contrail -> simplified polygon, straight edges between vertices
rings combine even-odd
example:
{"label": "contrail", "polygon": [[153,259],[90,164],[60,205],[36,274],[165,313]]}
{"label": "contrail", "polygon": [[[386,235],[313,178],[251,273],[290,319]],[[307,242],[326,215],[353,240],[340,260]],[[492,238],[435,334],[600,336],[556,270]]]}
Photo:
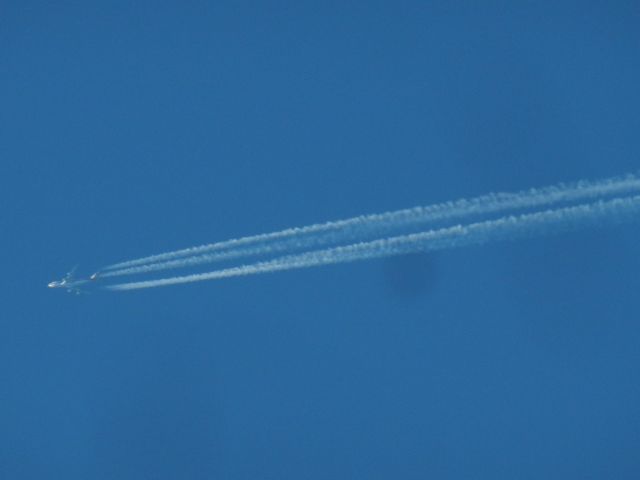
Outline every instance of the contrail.
{"label": "contrail", "polygon": [[118,284],[106,287],[112,290],[131,290],[203,281],[333,264],[424,251],[431,251],[549,234],[568,231],[592,225],[621,222],[640,212],[640,195],[628,197],[611,199],[530,213],[505,216],[497,219],[457,225],[423,232],[404,235],[286,256],[267,261],[204,273],[152,280]]}
{"label": "contrail", "polygon": [[521,210],[575,203],[595,199],[604,199],[618,195],[627,195],[640,192],[640,179],[632,174],[593,182],[585,181],[511,193],[495,193],[473,198],[378,214],[358,216],[348,219],[283,230],[276,232],[251,236],[159,254],[119,263],[106,267],[100,273],[100,277],[113,277],[172,269],[243,258],[278,254],[367,240],[400,233],[405,229],[422,229],[435,226],[439,223],[462,218],[469,221],[476,216],[507,212],[515,213]]}

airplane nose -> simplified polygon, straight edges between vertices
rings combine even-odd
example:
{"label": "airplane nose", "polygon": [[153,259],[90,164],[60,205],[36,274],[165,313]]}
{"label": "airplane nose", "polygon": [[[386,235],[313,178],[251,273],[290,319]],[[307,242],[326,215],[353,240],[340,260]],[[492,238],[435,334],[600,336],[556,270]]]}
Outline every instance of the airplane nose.
{"label": "airplane nose", "polygon": [[48,287],[50,288],[54,288],[56,286],[55,282],[50,282],[49,284],[48,282]]}

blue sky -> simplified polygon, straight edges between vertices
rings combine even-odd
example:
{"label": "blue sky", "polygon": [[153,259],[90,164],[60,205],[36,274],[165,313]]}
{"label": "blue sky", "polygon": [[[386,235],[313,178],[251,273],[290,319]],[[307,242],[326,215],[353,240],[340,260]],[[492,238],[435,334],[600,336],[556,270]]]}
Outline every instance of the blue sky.
{"label": "blue sky", "polygon": [[46,478],[467,478],[637,478],[640,468],[640,406],[637,225],[424,255],[127,293],[99,292],[80,297],[45,288],[76,263],[83,274],[123,259],[294,226],[482,194],[637,171],[640,151],[640,39],[638,2],[489,2],[481,7],[467,2],[87,2],[4,2],[0,6],[0,208],[3,312],[0,316],[0,476],[15,479]]}

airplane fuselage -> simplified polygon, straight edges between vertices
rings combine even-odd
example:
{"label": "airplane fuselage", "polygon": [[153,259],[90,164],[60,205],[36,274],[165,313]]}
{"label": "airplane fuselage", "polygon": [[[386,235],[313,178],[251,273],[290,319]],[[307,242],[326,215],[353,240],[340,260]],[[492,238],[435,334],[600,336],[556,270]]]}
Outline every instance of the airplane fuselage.
{"label": "airplane fuselage", "polygon": [[88,280],[70,280],[65,279],[58,281],[53,281],[48,284],[48,288],[66,288],[70,292],[79,292],[79,287],[83,286],[89,282]]}

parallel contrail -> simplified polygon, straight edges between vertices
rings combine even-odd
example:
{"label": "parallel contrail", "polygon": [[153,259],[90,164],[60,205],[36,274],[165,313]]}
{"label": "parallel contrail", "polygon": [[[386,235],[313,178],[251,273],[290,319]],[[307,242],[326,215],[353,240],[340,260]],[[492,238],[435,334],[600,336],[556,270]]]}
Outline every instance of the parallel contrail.
{"label": "parallel contrail", "polygon": [[172,285],[310,267],[404,254],[421,251],[431,251],[548,234],[563,232],[591,225],[620,222],[640,213],[640,195],[627,197],[616,198],[554,209],[508,216],[497,219],[457,225],[418,233],[404,235],[281,257],[273,260],[203,273],[161,279],[124,283],[105,287],[112,290],[130,290]]}
{"label": "parallel contrail", "polygon": [[551,206],[555,206],[636,193],[640,193],[640,179],[632,174],[593,182],[584,181],[512,193],[499,193],[427,206],[370,215],[364,215],[348,219],[283,230],[276,232],[251,236],[169,252],[114,264],[103,269],[99,277],[113,277],[179,268],[241,258],[271,255],[368,240],[388,235],[403,233],[402,229],[422,229],[435,226],[441,222],[463,219],[470,222],[473,217],[504,212],[516,213],[522,210]]}

